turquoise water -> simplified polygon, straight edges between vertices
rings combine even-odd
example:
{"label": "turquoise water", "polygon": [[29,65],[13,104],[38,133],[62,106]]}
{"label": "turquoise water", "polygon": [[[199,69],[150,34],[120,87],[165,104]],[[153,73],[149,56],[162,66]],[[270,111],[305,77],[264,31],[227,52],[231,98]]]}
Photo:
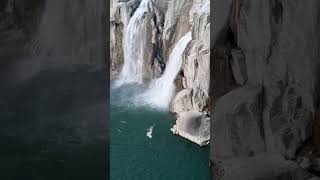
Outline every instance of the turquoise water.
{"label": "turquoise water", "polygon": [[[172,134],[170,130],[174,123],[174,118],[169,112],[161,111],[144,106],[135,105],[131,100],[139,93],[143,92],[146,87],[143,85],[127,85],[119,88],[111,90],[110,127],[110,160],[111,180],[189,180],[209,180],[208,157],[209,147],[201,147],[182,138]],[[146,134],[147,130],[150,126],[154,126],[152,138],[148,138]]]}

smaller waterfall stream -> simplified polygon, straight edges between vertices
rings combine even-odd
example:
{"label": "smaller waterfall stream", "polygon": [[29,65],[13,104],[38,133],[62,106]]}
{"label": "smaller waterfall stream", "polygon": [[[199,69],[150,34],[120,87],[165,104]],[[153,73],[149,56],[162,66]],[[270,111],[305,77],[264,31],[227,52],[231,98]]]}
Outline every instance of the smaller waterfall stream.
{"label": "smaller waterfall stream", "polygon": [[156,108],[161,109],[168,109],[171,101],[175,92],[175,86],[174,82],[176,78],[176,77],[180,70],[182,65],[182,57],[183,53],[186,48],[187,44],[192,40],[191,32],[189,32],[183,36],[177,43],[173,49],[169,57],[168,63],[164,72],[163,76],[162,76],[158,79],[152,82],[151,83],[147,91],[141,95],[137,97],[137,100],[140,101],[142,100],[144,103]]}
{"label": "smaller waterfall stream", "polygon": [[135,82],[142,83],[143,79],[143,69],[144,57],[145,39],[146,37],[144,17],[143,17],[145,13],[150,11],[150,7],[151,0],[142,0],[139,6],[130,19],[128,25],[126,26],[124,38],[123,42],[124,46],[124,63],[123,68],[118,81],[116,82],[117,86],[121,86],[122,84]]}

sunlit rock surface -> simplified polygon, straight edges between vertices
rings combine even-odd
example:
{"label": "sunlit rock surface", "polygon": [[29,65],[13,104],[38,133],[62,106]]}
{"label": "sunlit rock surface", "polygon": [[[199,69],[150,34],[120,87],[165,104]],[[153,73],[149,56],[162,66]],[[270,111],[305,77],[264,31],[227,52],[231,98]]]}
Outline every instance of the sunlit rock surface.
{"label": "sunlit rock surface", "polygon": [[[192,40],[185,51],[183,58],[183,63],[180,76],[181,82],[177,81],[177,86],[183,88],[177,94],[173,100],[172,103],[171,111],[178,114],[177,116],[188,116],[189,113],[184,113],[190,111],[194,111],[207,114],[209,113],[208,103],[209,97],[210,69],[210,50],[209,52],[210,44],[210,23],[209,19],[210,13],[210,0],[206,0],[202,1],[196,0],[193,3],[189,13],[190,20],[189,21],[191,25],[193,39]],[[202,121],[199,123],[204,123],[203,126],[210,127],[210,123],[206,123]],[[190,117],[191,121],[196,121],[196,119]],[[210,137],[210,133],[206,133],[207,138]],[[177,124],[182,120],[178,118]]]}

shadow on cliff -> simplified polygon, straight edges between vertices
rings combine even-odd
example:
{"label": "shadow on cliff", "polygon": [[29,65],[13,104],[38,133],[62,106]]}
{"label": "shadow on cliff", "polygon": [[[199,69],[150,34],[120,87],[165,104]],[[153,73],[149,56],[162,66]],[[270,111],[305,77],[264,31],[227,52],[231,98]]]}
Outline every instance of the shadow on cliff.
{"label": "shadow on cliff", "polygon": [[315,0],[309,1],[290,1],[273,0],[269,1],[230,0],[226,1],[217,1],[212,9],[215,13],[212,20],[215,25],[211,32],[211,82],[212,110],[210,151],[211,168],[215,180],[233,180],[264,179],[269,180],[278,179],[318,179],[320,163],[318,141],[319,143],[319,112],[318,108],[319,96],[319,50],[320,44],[318,32],[320,28],[319,17],[319,2]]}

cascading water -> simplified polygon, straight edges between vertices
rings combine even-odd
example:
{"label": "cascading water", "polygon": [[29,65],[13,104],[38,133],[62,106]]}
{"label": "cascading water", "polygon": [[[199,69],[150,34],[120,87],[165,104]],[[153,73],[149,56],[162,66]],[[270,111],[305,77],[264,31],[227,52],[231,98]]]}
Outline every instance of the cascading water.
{"label": "cascading water", "polygon": [[144,103],[156,108],[161,109],[168,109],[169,106],[175,91],[175,86],[174,82],[176,77],[180,70],[182,65],[182,56],[185,49],[187,45],[191,40],[192,39],[191,32],[189,32],[183,36],[177,43],[171,53],[169,57],[169,60],[163,75],[158,79],[152,82],[151,83],[149,88],[146,92],[141,95],[137,97],[137,101],[141,101],[141,99]]}
{"label": "cascading water", "polygon": [[126,26],[123,44],[124,44],[124,63],[122,71],[119,79],[116,83],[116,87],[126,83],[130,83],[134,82],[143,83],[143,73],[144,55],[145,41],[146,35],[144,18],[143,17],[145,13],[150,11],[151,0],[142,0],[139,6],[130,19],[128,25]]}

